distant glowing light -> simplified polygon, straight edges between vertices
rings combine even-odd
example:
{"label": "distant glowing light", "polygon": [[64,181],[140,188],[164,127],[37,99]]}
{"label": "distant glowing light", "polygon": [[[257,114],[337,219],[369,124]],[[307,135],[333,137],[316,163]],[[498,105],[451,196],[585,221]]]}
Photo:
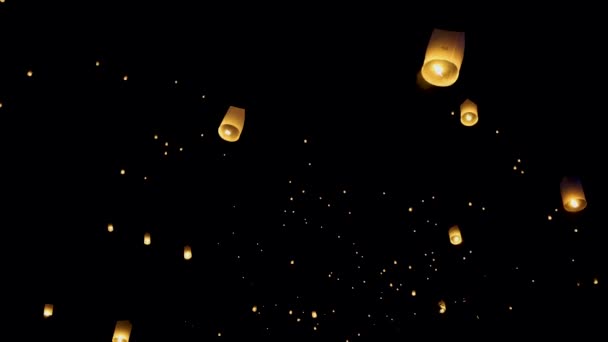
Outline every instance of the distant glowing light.
{"label": "distant glowing light", "polygon": [[123,81],[127,81],[128,79],[128,75],[124,75],[123,77]]}
{"label": "distant glowing light", "polygon": [[159,138],[157,134],[154,135],[154,140],[158,140],[158,138]]}
{"label": "distant glowing light", "polygon": [[409,212],[413,212],[413,207],[409,207],[408,210]]}
{"label": "distant glowing light", "polygon": [[548,215],[547,219],[550,221],[553,219],[551,215]]}
{"label": "distant glowing light", "polygon": [[312,311],[311,313],[311,317],[314,319],[318,318],[317,312],[316,311]]}
{"label": "distant glowing light", "polygon": [[126,172],[125,169],[121,169],[120,172],[121,175],[125,175]]}
{"label": "distant glowing light", "polygon": [[114,228],[113,223],[112,225],[111,223],[107,225],[107,231],[109,232],[113,232],[114,230]]}
{"label": "distant glowing light", "polygon": [[295,264],[295,260],[292,259],[290,262],[291,265],[294,265]]}
{"label": "distant glowing light", "polygon": [[254,314],[255,313],[258,311],[258,307],[254,305],[251,310]]}
{"label": "distant glowing light", "polygon": [[416,290],[412,290],[411,292],[411,296],[415,297],[417,293],[416,294]]}
{"label": "distant glowing light", "polygon": [[187,246],[184,247],[183,256],[185,260],[189,260],[192,259],[192,251],[191,247],[187,245]]}
{"label": "distant glowing light", "polygon": [[30,77],[34,76],[33,75],[33,71],[32,70],[28,70],[27,72],[27,76]]}
{"label": "distant glowing light", "polygon": [[594,278],[593,283],[594,285],[598,285],[599,283],[599,282],[598,278]]}

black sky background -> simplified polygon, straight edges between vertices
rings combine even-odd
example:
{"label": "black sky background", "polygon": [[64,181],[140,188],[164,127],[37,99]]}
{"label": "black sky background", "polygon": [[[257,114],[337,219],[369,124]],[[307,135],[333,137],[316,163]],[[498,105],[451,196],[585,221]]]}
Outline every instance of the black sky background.
{"label": "black sky background", "polygon": [[[117,318],[134,321],[133,342],[152,340],[165,333],[188,338],[216,338],[219,330],[227,340],[248,337],[344,340],[363,330],[363,339],[381,336],[402,337],[421,323],[472,322],[479,316],[489,322],[534,322],[541,317],[588,323],[606,316],[595,309],[607,300],[602,285],[606,256],[602,238],[604,171],[603,119],[605,110],[601,45],[604,29],[594,24],[593,9],[566,11],[541,20],[532,13],[500,8],[479,16],[464,9],[428,15],[426,10],[353,4],[340,8],[272,5],[220,9],[189,2],[138,4],[122,2],[51,3],[7,1],[1,4],[0,97],[5,157],[5,233],[2,242],[9,294],[20,318],[38,336],[62,336],[72,322],[79,322],[78,336],[108,341]],[[459,80],[450,88],[421,89],[416,81],[431,30],[436,27],[466,31],[465,56]],[[442,255],[441,272],[427,283],[425,273],[393,275],[407,284],[402,293],[378,304],[374,285],[353,295],[347,289],[360,278],[376,283],[377,272],[394,261],[425,267],[430,249]],[[565,174],[581,176],[590,207],[575,216],[562,212],[558,183]],[[229,104],[247,108],[246,126],[238,143],[226,143],[217,136],[217,127]],[[290,308],[327,313],[336,308],[340,314],[323,316],[320,332],[311,332],[309,318],[299,327],[284,311]],[[464,128],[458,121],[459,104],[468,97],[479,105],[480,123]],[[457,222],[463,228],[464,247],[449,246],[446,229]],[[436,301],[441,298],[468,298],[468,304],[449,305],[447,316],[436,315]],[[58,311],[53,320],[42,321],[42,305],[54,301]],[[399,316],[398,323],[365,318],[367,312]],[[187,264],[181,257],[183,244],[192,244],[195,257]],[[294,206],[316,229],[309,229],[298,215],[283,214]],[[330,271],[342,274],[343,283],[324,283]],[[141,245],[141,234],[152,231],[153,248]],[[319,204],[318,195],[335,204],[331,211]],[[266,306],[259,317],[251,313],[251,305]],[[352,261],[355,249],[366,255],[365,261]],[[162,157],[163,142],[169,141],[169,157]],[[424,228],[428,219],[438,223],[439,229]],[[470,264],[459,260],[473,249]],[[295,273],[287,264],[292,257],[298,264]],[[515,164],[527,171],[523,176],[512,170]],[[415,302],[409,295],[410,288],[419,289]],[[115,233],[105,231],[109,221],[116,225]],[[585,24],[572,27],[571,18],[578,18]],[[498,20],[501,11],[517,14]],[[600,278],[600,288],[590,284],[594,277]],[[282,315],[269,309],[276,302]],[[303,298],[294,305],[295,293]]]}

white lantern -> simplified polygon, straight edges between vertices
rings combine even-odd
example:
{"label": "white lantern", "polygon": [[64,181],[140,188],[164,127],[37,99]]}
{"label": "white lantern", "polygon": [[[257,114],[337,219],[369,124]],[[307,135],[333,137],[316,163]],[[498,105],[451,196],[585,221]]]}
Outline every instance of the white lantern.
{"label": "white lantern", "polygon": [[434,29],[431,35],[426,51],[424,62],[421,71],[421,75],[425,81],[434,86],[445,87],[452,85],[457,81],[462,63],[464,54],[464,50],[465,36],[464,32],[457,32],[438,29]]}
{"label": "white lantern", "polygon": [[243,129],[245,117],[245,109],[233,106],[230,106],[221,123],[218,129],[218,132],[221,138],[229,142],[236,142],[240,137],[241,133]]}

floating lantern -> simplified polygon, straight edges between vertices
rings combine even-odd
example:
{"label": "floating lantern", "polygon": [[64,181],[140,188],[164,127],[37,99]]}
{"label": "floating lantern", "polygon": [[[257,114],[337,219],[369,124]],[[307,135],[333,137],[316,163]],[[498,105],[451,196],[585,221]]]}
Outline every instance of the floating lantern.
{"label": "floating lantern", "polygon": [[188,245],[187,244],[184,248],[184,253],[183,251],[184,259],[186,260],[190,260],[192,257],[192,250],[190,246]]}
{"label": "floating lantern", "polygon": [[117,321],[113,337],[112,342],[128,342],[129,340],[132,328],[132,324],[127,320],[120,320],[122,321]]}
{"label": "floating lantern", "polygon": [[229,142],[236,142],[240,137],[241,133],[243,129],[245,117],[245,109],[233,106],[230,106],[221,123],[219,127],[218,132],[221,138]]}
{"label": "floating lantern", "polygon": [[477,105],[467,98],[460,106],[460,119],[461,123],[465,126],[471,126],[475,125],[478,121],[478,112]]}
{"label": "floating lantern", "polygon": [[587,202],[583,190],[582,185],[579,179],[575,177],[564,177],[561,182],[560,186],[562,201],[565,210],[569,212],[578,212],[583,210],[587,206]]}
{"label": "floating lantern", "polygon": [[442,314],[446,312],[447,308],[446,304],[444,300],[440,300],[438,304],[439,308],[439,313]]}
{"label": "floating lantern", "polygon": [[151,243],[151,234],[148,232],[147,231],[144,235],[144,244],[146,245],[150,245]]}
{"label": "floating lantern", "polygon": [[107,226],[107,230],[108,232],[112,232],[114,231],[114,227],[113,224],[109,223]]}
{"label": "floating lantern", "polygon": [[454,245],[460,245],[462,242],[462,238],[460,230],[458,226],[459,225],[453,225],[449,230],[449,234],[450,242]]}
{"label": "floating lantern", "polygon": [[44,318],[48,318],[52,316],[53,315],[53,311],[54,307],[53,304],[45,304],[43,314]]}
{"label": "floating lantern", "polygon": [[311,317],[314,319],[317,319],[318,317],[317,313],[316,311],[312,311],[311,313]]}
{"label": "floating lantern", "polygon": [[464,53],[465,33],[461,32],[450,31],[438,29],[434,29],[431,35],[426,51],[424,62],[421,71],[421,75],[425,81],[432,85],[442,87],[446,87],[455,83],[458,78],[463,59]]}

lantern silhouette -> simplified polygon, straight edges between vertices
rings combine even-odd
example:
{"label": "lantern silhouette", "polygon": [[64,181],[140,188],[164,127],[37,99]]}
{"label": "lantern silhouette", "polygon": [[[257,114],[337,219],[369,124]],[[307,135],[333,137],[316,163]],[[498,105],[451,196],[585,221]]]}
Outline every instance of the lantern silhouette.
{"label": "lantern silhouette", "polygon": [[190,260],[192,257],[192,250],[190,246],[188,245],[187,244],[184,248],[184,250],[183,255],[185,260]]}
{"label": "lantern silhouette", "polygon": [[243,129],[245,117],[245,109],[233,106],[230,106],[223,119],[218,129],[218,133],[223,140],[230,142],[236,142],[240,137],[241,133]]}
{"label": "lantern silhouette", "polygon": [[578,212],[583,210],[587,206],[587,202],[584,194],[582,185],[579,179],[575,177],[564,177],[561,182],[560,186],[562,201],[565,210],[569,212]]}
{"label": "lantern silhouette", "polygon": [[48,318],[52,316],[53,315],[53,311],[54,307],[53,304],[45,304],[43,314],[44,318]]}
{"label": "lantern silhouette", "polygon": [[460,119],[461,123],[465,126],[471,126],[475,125],[478,121],[478,112],[477,105],[467,98],[460,106]]}
{"label": "lantern silhouette", "polygon": [[151,243],[151,234],[148,232],[147,231],[144,235],[144,244],[146,245],[150,245]]}
{"label": "lantern silhouette", "polygon": [[453,225],[449,230],[449,236],[451,244],[456,245],[460,245],[462,242],[462,238],[460,230],[458,226],[459,225]]}
{"label": "lantern silhouette", "polygon": [[457,32],[438,29],[434,29],[431,35],[426,51],[424,62],[421,71],[421,75],[425,81],[434,86],[445,87],[452,85],[457,81],[462,63],[464,54],[464,50],[465,36],[464,32]]}
{"label": "lantern silhouette", "polygon": [[122,321],[117,321],[113,337],[112,342],[128,342],[129,340],[132,328],[132,324],[127,320],[120,320]]}

